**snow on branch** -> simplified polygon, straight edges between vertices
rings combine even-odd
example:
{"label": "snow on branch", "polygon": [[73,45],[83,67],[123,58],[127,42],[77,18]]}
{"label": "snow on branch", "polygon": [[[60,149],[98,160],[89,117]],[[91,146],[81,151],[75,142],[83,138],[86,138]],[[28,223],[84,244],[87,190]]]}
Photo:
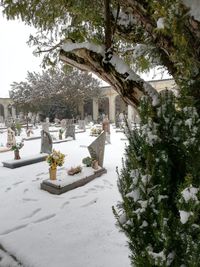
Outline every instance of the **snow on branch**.
{"label": "snow on branch", "polygon": [[67,64],[82,70],[92,72],[100,78],[110,84],[123,98],[127,103],[134,106],[138,106],[141,96],[146,95],[150,96],[153,100],[153,104],[157,105],[158,95],[157,91],[153,87],[138,76],[118,55],[112,54],[110,60],[105,60],[105,47],[88,42],[80,43],[70,43],[72,42],[63,44],[60,53],[60,60]]}

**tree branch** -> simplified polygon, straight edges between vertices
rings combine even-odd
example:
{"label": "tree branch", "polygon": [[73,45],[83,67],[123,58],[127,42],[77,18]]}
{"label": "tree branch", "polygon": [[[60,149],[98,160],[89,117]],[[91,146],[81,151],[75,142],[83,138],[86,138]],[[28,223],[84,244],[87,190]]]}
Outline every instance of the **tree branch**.
{"label": "tree branch", "polygon": [[70,65],[84,71],[88,71],[92,72],[109,84],[119,93],[126,103],[136,107],[138,106],[141,96],[146,95],[150,96],[155,102],[157,98],[158,94],[156,90],[149,84],[142,79],[127,65],[117,56],[113,55],[109,62],[104,62],[105,51],[103,47],[99,46],[89,43],[78,44],[69,44],[63,45],[59,58],[66,64]]}

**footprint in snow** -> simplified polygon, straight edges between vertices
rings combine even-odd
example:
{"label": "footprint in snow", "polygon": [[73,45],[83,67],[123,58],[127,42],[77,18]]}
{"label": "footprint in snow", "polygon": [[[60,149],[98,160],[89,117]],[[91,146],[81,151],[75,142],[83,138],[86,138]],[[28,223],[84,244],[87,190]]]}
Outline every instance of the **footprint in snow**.
{"label": "footprint in snow", "polygon": [[30,198],[24,198],[21,200],[26,201],[38,201],[38,199]]}
{"label": "footprint in snow", "polygon": [[42,209],[40,208],[37,209],[33,211],[33,212],[26,216],[21,219],[24,219],[31,218],[32,217],[36,214]]}
{"label": "footprint in snow", "polygon": [[61,205],[61,209],[62,209],[71,202],[67,201],[65,202]]}
{"label": "footprint in snow", "polygon": [[17,182],[11,185],[16,186],[24,182],[25,181],[21,181]]}
{"label": "footprint in snow", "polygon": [[46,173],[43,172],[38,174],[35,176],[40,176]]}
{"label": "footprint in snow", "polygon": [[41,180],[43,178],[38,178],[40,177],[37,178],[31,181],[34,182]]}
{"label": "footprint in snow", "polygon": [[49,220],[50,219],[56,216],[56,214],[50,214],[52,215],[48,215],[34,221],[32,222],[34,223],[38,223]]}
{"label": "footprint in snow", "polygon": [[5,192],[7,192],[11,190],[11,187],[7,187],[9,188],[6,188]]}
{"label": "footprint in snow", "polygon": [[72,199],[77,199],[82,198],[87,196],[85,195],[79,195],[81,196],[76,196],[69,198]]}
{"label": "footprint in snow", "polygon": [[96,203],[98,199],[99,198],[96,198],[91,201],[81,206],[82,207],[87,207]]}
{"label": "footprint in snow", "polygon": [[25,189],[24,189],[23,193],[25,193],[30,190],[27,188]]}
{"label": "footprint in snow", "polygon": [[98,185],[97,185],[93,186],[98,189],[104,189],[106,187]]}
{"label": "footprint in snow", "polygon": [[89,188],[88,190],[83,193],[87,193],[93,191],[97,191],[96,188]]}
{"label": "footprint in snow", "polygon": [[13,228],[6,230],[0,233],[0,235],[5,235],[16,231],[26,227],[28,224],[24,224],[17,226]]}
{"label": "footprint in snow", "polygon": [[108,181],[104,179],[103,180],[104,184],[108,185],[112,187],[114,185]]}

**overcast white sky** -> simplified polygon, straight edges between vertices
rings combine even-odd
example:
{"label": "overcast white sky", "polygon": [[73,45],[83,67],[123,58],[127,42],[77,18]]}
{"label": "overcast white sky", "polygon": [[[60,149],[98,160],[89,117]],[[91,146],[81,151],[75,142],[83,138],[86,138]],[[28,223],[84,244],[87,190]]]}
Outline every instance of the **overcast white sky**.
{"label": "overcast white sky", "polygon": [[5,17],[3,17],[0,10],[0,97],[10,97],[8,92],[11,88],[10,85],[15,81],[17,82],[24,81],[27,75],[27,71],[35,71],[39,72],[40,70],[41,59],[37,57],[33,56],[32,51],[33,53],[33,48],[31,48],[25,43],[28,41],[29,35],[33,30],[31,28],[16,20],[14,21],[7,21]]}
{"label": "overcast white sky", "polygon": [[[33,54],[33,48],[28,46],[26,43],[28,41],[30,33],[33,33],[33,28],[23,24],[22,22],[16,20],[12,21],[7,21],[7,19],[3,17],[0,9],[0,97],[9,97],[9,91],[13,82],[17,82],[24,81],[27,75],[27,71],[33,71],[40,72],[41,70],[40,63],[41,65],[42,58],[36,57]],[[155,71],[152,71],[150,75],[142,75],[142,78],[146,80],[161,79],[161,74],[154,77]],[[163,79],[164,78],[168,78],[168,75],[164,75]],[[103,86],[107,84],[103,82]]]}

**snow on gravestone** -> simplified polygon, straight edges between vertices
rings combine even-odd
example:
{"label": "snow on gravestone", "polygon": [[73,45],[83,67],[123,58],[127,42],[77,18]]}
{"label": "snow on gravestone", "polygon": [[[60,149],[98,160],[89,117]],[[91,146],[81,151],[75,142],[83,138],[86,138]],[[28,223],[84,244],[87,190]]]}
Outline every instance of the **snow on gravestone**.
{"label": "snow on gravestone", "polygon": [[103,167],[104,153],[105,145],[106,135],[104,131],[88,146],[88,149],[91,157],[92,158],[96,159],[98,161],[98,165],[102,167]]}
{"label": "snow on gravestone", "polygon": [[52,152],[52,139],[51,135],[47,132],[43,130],[41,132],[41,149],[40,153],[44,153],[51,154]]}
{"label": "snow on gravestone", "polygon": [[75,125],[69,124],[66,126],[65,134],[65,138],[72,137],[75,141]]}
{"label": "snow on gravestone", "polygon": [[85,124],[85,120],[78,120],[78,127],[79,129],[83,129],[85,132],[86,129]]}
{"label": "snow on gravestone", "polygon": [[65,129],[67,123],[66,119],[62,119],[60,123],[61,124],[61,128],[64,129]]}
{"label": "snow on gravestone", "polygon": [[49,123],[47,122],[42,122],[42,130],[46,131],[44,132],[49,132]]}

